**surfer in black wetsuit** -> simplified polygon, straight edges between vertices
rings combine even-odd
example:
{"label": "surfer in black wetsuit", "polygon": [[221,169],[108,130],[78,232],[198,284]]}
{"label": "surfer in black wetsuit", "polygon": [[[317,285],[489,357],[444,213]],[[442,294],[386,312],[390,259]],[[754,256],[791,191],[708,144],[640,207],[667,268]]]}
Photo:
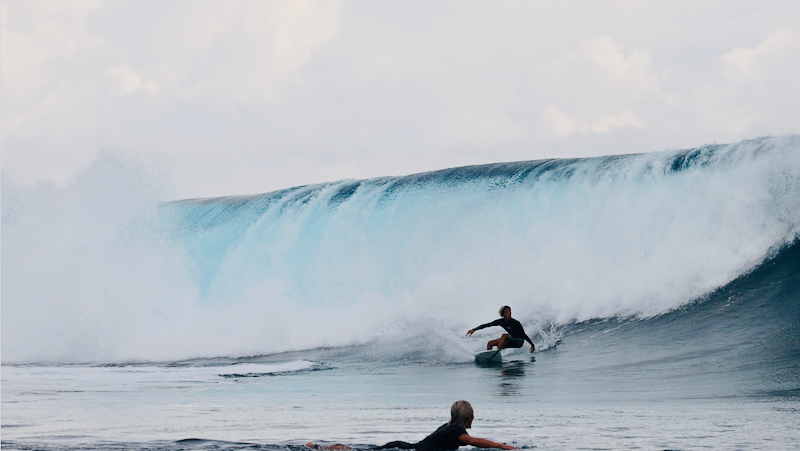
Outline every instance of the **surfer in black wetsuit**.
{"label": "surfer in black wetsuit", "polygon": [[[403,449],[421,451],[453,451],[460,447],[469,445],[481,448],[498,448],[506,450],[516,449],[515,447],[481,438],[469,436],[466,429],[471,427],[474,417],[473,410],[469,402],[461,400],[454,403],[451,407],[451,418],[449,422],[443,425],[424,439],[416,444],[400,441],[393,441],[381,446],[370,448],[370,450]],[[323,446],[307,443],[306,447],[336,451],[352,449],[340,444]]]}
{"label": "surfer in black wetsuit", "polygon": [[489,323],[484,324],[472,329],[467,332],[468,337],[476,331],[487,327],[496,326],[500,326],[508,332],[496,340],[492,340],[487,343],[487,351],[496,346],[498,350],[508,348],[521,348],[526,341],[531,344],[530,353],[534,352],[535,346],[531,339],[527,336],[521,323],[511,317],[511,308],[508,306],[503,306],[499,311],[501,318]]}

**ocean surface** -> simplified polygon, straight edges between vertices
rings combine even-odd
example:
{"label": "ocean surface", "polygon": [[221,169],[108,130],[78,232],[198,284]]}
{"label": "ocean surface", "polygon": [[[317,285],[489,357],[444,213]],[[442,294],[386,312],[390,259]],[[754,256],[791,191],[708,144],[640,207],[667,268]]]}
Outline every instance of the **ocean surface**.
{"label": "ocean surface", "polygon": [[[800,136],[782,136],[648,154],[490,164],[397,177],[332,182],[255,195],[164,201],[161,188],[140,169],[106,154],[66,186],[2,186],[2,448],[7,449],[304,450],[306,441],[364,448],[394,440],[419,441],[448,420],[452,402],[467,399],[476,411],[471,435],[536,450],[800,450]],[[504,331],[495,326],[465,337],[466,330],[496,319],[501,305],[509,305],[537,346],[505,351],[502,365],[476,365],[473,356]]]}

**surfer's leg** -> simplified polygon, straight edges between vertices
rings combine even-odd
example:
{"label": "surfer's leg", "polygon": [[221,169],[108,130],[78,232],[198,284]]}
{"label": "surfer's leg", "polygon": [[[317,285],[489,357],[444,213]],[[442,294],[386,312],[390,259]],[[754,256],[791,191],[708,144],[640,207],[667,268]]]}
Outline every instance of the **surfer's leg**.
{"label": "surfer's leg", "polygon": [[498,340],[498,345],[497,343],[498,350],[504,349],[506,343],[510,337],[508,334],[503,334]]}
{"label": "surfer's leg", "polygon": [[498,339],[489,341],[487,344],[487,350],[491,350],[493,347],[497,346],[498,350],[503,349],[504,344],[508,340],[509,336],[508,334],[504,334]]}

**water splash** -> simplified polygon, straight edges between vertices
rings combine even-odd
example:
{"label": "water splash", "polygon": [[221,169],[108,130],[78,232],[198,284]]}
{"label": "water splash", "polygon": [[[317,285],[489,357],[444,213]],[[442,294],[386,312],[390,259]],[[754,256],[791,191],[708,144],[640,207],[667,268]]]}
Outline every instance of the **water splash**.
{"label": "water splash", "polygon": [[[82,174],[73,187],[28,192],[28,202],[3,202],[3,361],[118,361],[254,355],[312,348],[367,344],[376,340],[445,341],[493,318],[499,305],[509,304],[528,330],[538,330],[542,346],[552,340],[552,325],[616,316],[653,316],[682,306],[744,274],[799,235],[800,226],[800,136],[787,136],[650,154],[567,160],[550,160],[467,167],[407,176],[303,186],[267,194],[169,202],[152,211],[152,196],[134,186],[105,186],[100,180],[118,180],[101,168]],[[73,203],[56,207],[64,197]]]}

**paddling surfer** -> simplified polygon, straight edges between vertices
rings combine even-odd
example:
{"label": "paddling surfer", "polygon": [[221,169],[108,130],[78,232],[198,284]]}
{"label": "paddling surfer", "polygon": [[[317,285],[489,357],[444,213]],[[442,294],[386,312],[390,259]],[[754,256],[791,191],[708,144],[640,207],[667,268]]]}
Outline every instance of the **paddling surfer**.
{"label": "paddling surfer", "polygon": [[468,331],[467,336],[471,335],[476,331],[487,327],[496,326],[500,326],[508,332],[496,340],[492,340],[487,343],[487,350],[491,350],[495,345],[499,350],[507,348],[521,348],[524,344],[524,340],[531,344],[530,353],[534,352],[535,345],[525,332],[523,327],[520,322],[511,317],[511,308],[508,306],[503,306],[499,311],[501,318],[489,323],[484,324]]}
{"label": "paddling surfer", "polygon": [[[497,448],[505,450],[517,449],[512,446],[482,438],[470,436],[466,430],[471,427],[474,417],[473,409],[469,402],[462,400],[454,403],[451,407],[451,419],[423,440],[415,444],[401,441],[393,441],[381,446],[367,448],[371,451],[378,450],[397,449],[423,451],[455,451],[460,447],[469,445],[480,448]],[[330,445],[318,445],[310,442],[305,445],[310,448],[334,451],[351,450],[347,445],[340,444]]]}

